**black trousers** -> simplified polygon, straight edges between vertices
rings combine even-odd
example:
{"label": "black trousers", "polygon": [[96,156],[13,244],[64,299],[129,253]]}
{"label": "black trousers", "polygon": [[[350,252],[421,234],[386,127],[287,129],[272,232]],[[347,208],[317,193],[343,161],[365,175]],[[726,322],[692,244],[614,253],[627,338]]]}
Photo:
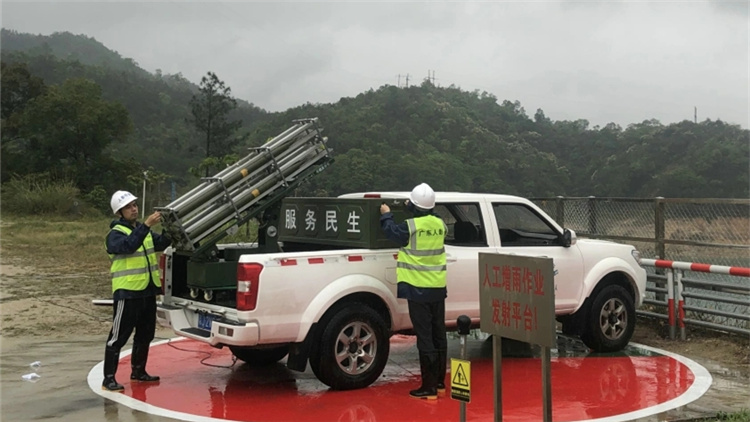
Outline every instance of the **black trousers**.
{"label": "black trousers", "polygon": [[434,302],[417,302],[409,300],[408,303],[409,315],[415,332],[417,337],[417,348],[420,353],[429,354],[447,350],[447,343],[445,321],[445,300]]}
{"label": "black trousers", "polygon": [[156,297],[152,296],[143,298],[127,299],[115,301],[113,305],[113,324],[109,334],[106,346],[107,350],[119,352],[127,342],[135,329],[134,344],[147,345],[153,340],[155,335],[156,315]]}

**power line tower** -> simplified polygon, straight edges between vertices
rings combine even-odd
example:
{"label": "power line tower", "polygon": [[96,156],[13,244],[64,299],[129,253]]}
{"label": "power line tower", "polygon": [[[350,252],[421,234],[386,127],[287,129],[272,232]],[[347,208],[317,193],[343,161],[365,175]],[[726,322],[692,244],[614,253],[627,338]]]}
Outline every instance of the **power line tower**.
{"label": "power line tower", "polygon": [[435,86],[435,71],[433,70],[428,70],[428,76],[424,79],[429,82],[434,86]]}
{"label": "power line tower", "polygon": [[409,75],[408,73],[404,75],[398,74],[397,77],[397,87],[401,88],[401,77],[404,76],[405,80],[405,88],[408,88],[409,86],[410,73]]}

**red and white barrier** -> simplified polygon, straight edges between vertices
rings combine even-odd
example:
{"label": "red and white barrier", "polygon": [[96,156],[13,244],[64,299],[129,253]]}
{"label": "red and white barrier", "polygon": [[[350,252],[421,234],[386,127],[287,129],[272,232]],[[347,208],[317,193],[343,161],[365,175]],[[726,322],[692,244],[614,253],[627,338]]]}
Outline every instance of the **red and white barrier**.
{"label": "red and white barrier", "polygon": [[[641,259],[640,261],[642,266],[649,266],[674,270],[667,273],[668,306],[668,317],[670,329],[670,338],[675,339],[675,326],[679,325],[682,340],[685,340],[685,320],[683,289],[683,285],[682,280],[684,271],[689,271],[730,275],[744,277],[750,277],[750,268],[714,265],[710,264],[663,260],[652,259]],[[675,299],[677,300],[677,306],[676,313],[674,303]],[[674,298],[675,283],[677,293]],[[675,324],[675,316],[676,314],[677,324]]]}
{"label": "red and white barrier", "polygon": [[746,277],[750,277],[750,268],[742,267],[735,267],[698,263],[665,260],[645,259],[641,259],[641,263],[642,265],[683,270],[701,272],[724,274]]}

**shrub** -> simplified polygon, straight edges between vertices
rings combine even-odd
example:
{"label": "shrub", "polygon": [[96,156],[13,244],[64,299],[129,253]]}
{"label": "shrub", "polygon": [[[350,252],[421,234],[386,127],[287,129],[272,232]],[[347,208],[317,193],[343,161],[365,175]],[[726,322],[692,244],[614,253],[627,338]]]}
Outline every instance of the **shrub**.
{"label": "shrub", "polygon": [[2,207],[4,212],[27,215],[76,215],[91,214],[92,210],[85,202],[80,199],[80,191],[70,180],[53,180],[46,174],[32,174],[21,177],[16,177],[2,185]]}
{"label": "shrub", "polygon": [[88,204],[92,204],[92,206],[102,213],[107,216],[111,215],[110,202],[110,196],[105,190],[102,186],[96,185],[90,192],[86,193],[83,197]]}

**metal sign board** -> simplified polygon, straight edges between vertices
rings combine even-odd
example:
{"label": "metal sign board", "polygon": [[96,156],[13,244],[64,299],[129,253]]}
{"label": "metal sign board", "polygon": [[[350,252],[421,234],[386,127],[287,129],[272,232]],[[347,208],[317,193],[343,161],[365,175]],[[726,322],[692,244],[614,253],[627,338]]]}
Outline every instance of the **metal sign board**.
{"label": "metal sign board", "polygon": [[490,334],[551,348],[555,346],[555,321],[553,259],[546,258],[504,254],[479,253],[480,323],[481,330]]}
{"label": "metal sign board", "polygon": [[279,226],[279,241],[321,244],[355,248],[381,249],[398,247],[398,245],[388,240],[380,227],[380,205],[386,201],[394,214],[394,220],[399,223],[412,216],[405,209],[402,201],[395,203],[393,199],[367,198],[360,199],[340,198],[285,198],[282,202]]}
{"label": "metal sign board", "polygon": [[451,358],[451,398],[463,402],[469,403],[471,398],[471,362],[466,360]]}

